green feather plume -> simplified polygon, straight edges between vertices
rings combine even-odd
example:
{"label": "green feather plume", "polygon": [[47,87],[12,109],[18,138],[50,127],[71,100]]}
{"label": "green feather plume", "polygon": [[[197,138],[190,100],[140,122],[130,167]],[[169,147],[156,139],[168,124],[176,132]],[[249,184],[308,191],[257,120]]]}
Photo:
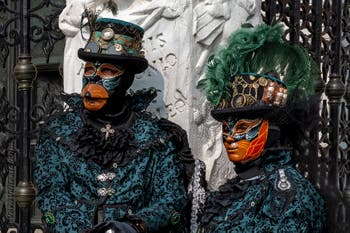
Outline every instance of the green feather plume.
{"label": "green feather plume", "polygon": [[271,26],[263,24],[253,28],[249,28],[245,27],[238,30],[230,36],[226,47],[217,50],[215,54],[209,58],[207,66],[205,79],[198,82],[198,88],[204,89],[208,100],[212,103],[216,105],[223,99],[230,99],[232,78],[241,73],[256,73],[260,74],[273,73],[278,74],[287,87],[290,94],[295,90],[300,90],[306,95],[310,95],[314,94],[313,84],[318,75],[318,70],[316,65],[305,50],[301,47],[296,45],[290,45],[282,39],[283,31],[282,23]]}

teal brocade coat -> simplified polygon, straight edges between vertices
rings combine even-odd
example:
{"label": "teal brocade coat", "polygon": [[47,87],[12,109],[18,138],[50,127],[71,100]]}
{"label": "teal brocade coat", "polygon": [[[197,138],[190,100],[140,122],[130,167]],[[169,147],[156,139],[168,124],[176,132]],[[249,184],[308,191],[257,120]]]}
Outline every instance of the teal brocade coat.
{"label": "teal brocade coat", "polygon": [[[178,223],[179,219],[187,200],[182,171],[182,165],[175,151],[175,147],[168,137],[168,133],[159,126],[159,120],[142,110],[130,111],[127,115],[127,123],[121,126],[112,126],[115,132],[110,134],[107,141],[106,131],[102,132],[103,125],[99,128],[90,126],[84,118],[84,114],[78,111],[82,102],[78,98],[70,109],[55,115],[42,132],[35,154],[36,158],[34,173],[37,191],[36,202],[43,214],[44,221],[49,229],[55,232],[83,232],[98,222],[111,220],[122,221],[135,218],[145,220],[149,232],[166,232],[167,227]],[[105,150],[109,152],[100,162],[97,155],[103,155]]]}
{"label": "teal brocade coat", "polygon": [[200,228],[199,232],[204,233],[319,233],[324,232],[325,214],[325,208],[323,199],[310,182],[293,167],[291,163],[291,151],[285,150],[271,150],[266,152],[262,157],[262,159],[246,165],[239,171],[237,171],[238,176],[221,186],[218,191],[209,193],[206,202],[203,215],[200,222]]}

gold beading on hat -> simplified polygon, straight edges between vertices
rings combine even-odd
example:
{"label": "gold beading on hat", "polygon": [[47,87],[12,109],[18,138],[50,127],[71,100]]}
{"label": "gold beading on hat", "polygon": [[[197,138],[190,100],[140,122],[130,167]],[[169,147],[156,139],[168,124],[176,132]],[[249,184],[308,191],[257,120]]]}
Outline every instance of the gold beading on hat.
{"label": "gold beading on hat", "polygon": [[[230,103],[231,107],[236,108],[240,108],[244,107],[257,105],[260,103],[277,106],[282,106],[286,104],[287,98],[287,90],[285,86],[278,82],[265,77],[260,76],[248,75],[240,75],[235,78],[231,86],[232,90],[232,94]],[[223,101],[221,104],[221,108],[227,108],[227,101]]]}

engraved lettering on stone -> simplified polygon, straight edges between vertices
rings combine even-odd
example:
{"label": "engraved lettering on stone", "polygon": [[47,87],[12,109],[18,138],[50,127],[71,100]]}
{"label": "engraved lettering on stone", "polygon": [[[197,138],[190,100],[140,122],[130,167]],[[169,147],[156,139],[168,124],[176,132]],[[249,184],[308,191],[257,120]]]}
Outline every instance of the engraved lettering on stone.
{"label": "engraved lettering on stone", "polygon": [[165,61],[165,66],[164,64],[163,68],[165,71],[170,68],[174,68],[177,63],[177,56],[175,54],[171,53],[167,55],[166,54]]}
{"label": "engraved lettering on stone", "polygon": [[163,33],[161,33],[156,36],[157,40],[158,43],[160,47],[164,47],[166,45],[166,41],[164,36]]}
{"label": "engraved lettering on stone", "polygon": [[181,90],[177,89],[175,93],[174,94],[174,102],[167,105],[166,106],[167,109],[171,117],[173,117],[179,113],[183,112],[187,103],[187,99],[184,94],[183,94]]}

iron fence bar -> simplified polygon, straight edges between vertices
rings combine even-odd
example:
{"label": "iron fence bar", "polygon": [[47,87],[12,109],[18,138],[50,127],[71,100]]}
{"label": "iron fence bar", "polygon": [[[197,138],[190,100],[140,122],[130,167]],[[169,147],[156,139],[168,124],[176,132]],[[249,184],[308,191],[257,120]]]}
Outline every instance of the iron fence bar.
{"label": "iron fence bar", "polygon": [[340,108],[341,100],[345,92],[345,86],[341,79],[340,71],[341,63],[341,17],[342,13],[341,8],[342,0],[332,0],[332,35],[331,54],[332,61],[330,69],[330,76],[325,91],[328,98],[328,103],[330,110],[330,132],[329,137],[331,144],[329,150],[329,159],[328,182],[326,196],[326,202],[328,206],[328,229],[336,230],[338,232],[342,232],[339,220],[342,214],[339,208],[341,208],[342,195],[340,191],[339,176],[339,126]]}
{"label": "iron fence bar", "polygon": [[268,24],[271,25],[274,21],[276,18],[276,1],[274,0],[267,0],[266,3],[267,7],[265,8],[267,9],[266,14],[266,19]]}
{"label": "iron fence bar", "polygon": [[[312,25],[312,30],[313,34],[311,40],[311,51],[312,56],[318,67],[322,66],[321,65],[321,48],[322,26],[322,1],[316,0],[312,0],[312,19],[311,17]],[[319,130],[318,123],[310,132],[310,139],[311,143],[310,148],[310,153],[308,157],[308,166],[309,178],[311,182],[319,188],[320,188],[320,172],[319,170],[320,160],[318,156],[319,144]],[[320,106],[321,96],[324,91],[325,85],[320,73],[318,79],[314,82],[316,96],[318,105],[312,106],[314,112],[320,112]]]}
{"label": "iron fence bar", "polygon": [[329,99],[329,104],[331,113],[331,122],[330,122],[332,130],[331,131],[330,138],[332,145],[330,148],[330,164],[331,168],[329,172],[330,179],[329,180],[333,185],[334,183],[336,187],[339,191],[339,181],[337,177],[338,172],[338,142],[339,132],[338,128],[339,124],[339,110],[341,99],[345,92],[344,84],[341,79],[340,72],[340,52],[341,46],[341,0],[332,0],[333,22],[333,26],[332,31],[334,36],[331,47],[332,49],[332,59],[330,79],[329,80],[326,87],[326,94]]}
{"label": "iron fence bar", "polygon": [[312,11],[313,23],[312,21],[314,35],[312,37],[311,47],[313,55],[313,57],[317,65],[320,66],[321,62],[321,40],[322,34],[321,36],[322,30],[322,1],[318,0],[313,0],[312,3]]}
{"label": "iron fence bar", "polygon": [[[348,129],[350,125],[350,113],[349,115],[350,107],[350,64],[349,66],[350,58],[350,45],[348,44],[343,46],[342,52],[342,73],[344,80],[345,85],[346,83],[346,90],[344,95],[345,103],[344,112],[346,112],[344,119],[344,124],[346,128],[344,130],[344,139],[348,146],[350,141],[350,133]],[[345,168],[348,167],[347,174],[345,174],[346,177],[344,181],[344,188],[343,193],[346,206],[347,204],[346,217],[345,222],[349,223],[350,219],[350,173],[349,169],[350,155],[350,149],[349,147],[345,149],[344,154],[343,162]],[[344,0],[344,4],[342,8],[342,40],[349,42],[350,36],[350,21],[349,17],[350,5],[350,0]],[[348,227],[350,226],[348,223]]]}
{"label": "iron fence bar", "polygon": [[291,23],[292,27],[290,31],[290,42],[293,44],[299,44],[300,24],[300,2],[298,1],[293,1],[292,8],[291,19]]}
{"label": "iron fence bar", "polygon": [[35,198],[35,190],[33,184],[30,179],[30,162],[29,158],[30,148],[30,136],[29,132],[31,128],[30,120],[31,104],[31,95],[32,85],[37,73],[35,66],[31,63],[30,48],[30,39],[29,35],[30,27],[30,15],[29,11],[30,7],[30,0],[20,0],[20,42],[18,59],[14,70],[15,78],[17,82],[18,102],[18,106],[20,110],[20,113],[18,125],[18,131],[20,135],[18,141],[19,153],[18,162],[19,180],[15,192],[16,201],[19,208],[19,232],[24,233],[31,233],[31,206]]}

